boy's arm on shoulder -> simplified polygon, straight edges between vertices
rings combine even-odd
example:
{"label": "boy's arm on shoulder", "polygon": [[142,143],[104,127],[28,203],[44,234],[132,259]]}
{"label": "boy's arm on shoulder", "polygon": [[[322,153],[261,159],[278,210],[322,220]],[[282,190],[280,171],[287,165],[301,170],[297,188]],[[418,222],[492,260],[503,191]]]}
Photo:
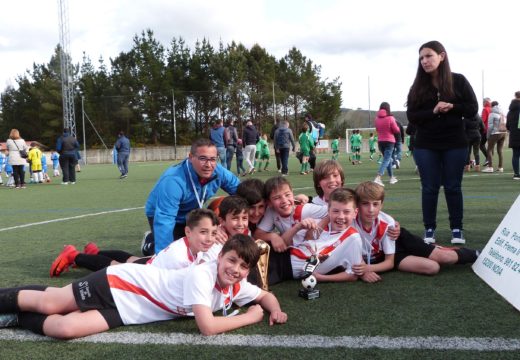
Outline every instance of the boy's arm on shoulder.
{"label": "boy's arm on shoulder", "polygon": [[192,306],[193,311],[197,325],[201,333],[206,336],[219,334],[245,326],[259,322],[263,319],[263,311],[261,306],[256,305],[250,307],[246,313],[230,317],[218,316],[214,315],[210,307],[198,304]]}
{"label": "boy's arm on shoulder", "polygon": [[259,304],[263,309],[267,310],[270,314],[269,321],[269,325],[282,324],[287,322],[287,314],[281,310],[281,307],[276,297],[271,293],[262,290],[261,294],[254,301]]}

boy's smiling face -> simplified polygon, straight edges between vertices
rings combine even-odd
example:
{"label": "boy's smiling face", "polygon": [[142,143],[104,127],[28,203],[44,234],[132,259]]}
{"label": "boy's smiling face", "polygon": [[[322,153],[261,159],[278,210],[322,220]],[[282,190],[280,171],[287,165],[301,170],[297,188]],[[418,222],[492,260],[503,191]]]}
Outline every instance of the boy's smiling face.
{"label": "boy's smiling face", "polygon": [[372,224],[377,218],[382,208],[382,200],[372,200],[364,199],[359,201],[359,216],[361,221],[363,225],[368,227],[372,225]]}
{"label": "boy's smiling face", "polygon": [[249,223],[254,224],[258,224],[264,215],[265,211],[265,200],[261,200],[261,201],[253,205],[249,208]]}
{"label": "boy's smiling face", "polygon": [[350,201],[346,203],[334,201],[329,202],[329,208],[328,212],[331,226],[331,230],[335,231],[339,231],[347,229],[351,225],[355,218],[358,212],[354,201]]}
{"label": "boy's smiling face", "polygon": [[283,217],[287,217],[291,215],[293,211],[294,207],[294,196],[292,190],[289,185],[285,184],[276,189],[272,191],[269,197],[269,204],[276,213]]}
{"label": "boy's smiling face", "polygon": [[341,176],[338,170],[334,170],[322,178],[319,182],[319,186],[323,191],[324,195],[323,196],[326,201],[328,201],[330,195],[335,189],[343,186],[343,182],[342,181]]}
{"label": "boy's smiling face", "polygon": [[238,255],[235,250],[231,250],[223,254],[219,254],[218,260],[217,273],[218,281],[219,285],[223,288],[234,284],[240,281],[248,276],[250,269],[247,263],[242,259]]}
{"label": "boy's smiling face", "polygon": [[189,243],[190,249],[193,254],[197,254],[199,252],[203,252],[208,251],[215,242],[215,237],[217,233],[217,226],[212,223],[211,219],[205,217],[200,220],[198,224],[192,228],[187,226],[185,229],[186,234]]}
{"label": "boy's smiling face", "polygon": [[220,218],[221,225],[230,237],[236,234],[244,234],[248,228],[249,214],[248,210],[244,210],[235,214],[231,213],[226,214],[225,218]]}

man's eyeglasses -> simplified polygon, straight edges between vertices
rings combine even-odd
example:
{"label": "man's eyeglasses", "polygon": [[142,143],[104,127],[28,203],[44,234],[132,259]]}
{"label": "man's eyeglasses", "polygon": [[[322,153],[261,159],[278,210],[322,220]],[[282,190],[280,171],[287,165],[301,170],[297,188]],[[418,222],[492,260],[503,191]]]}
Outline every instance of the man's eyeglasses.
{"label": "man's eyeglasses", "polygon": [[204,164],[210,163],[211,164],[216,164],[217,160],[217,157],[213,157],[209,158],[205,156],[196,156],[197,160]]}

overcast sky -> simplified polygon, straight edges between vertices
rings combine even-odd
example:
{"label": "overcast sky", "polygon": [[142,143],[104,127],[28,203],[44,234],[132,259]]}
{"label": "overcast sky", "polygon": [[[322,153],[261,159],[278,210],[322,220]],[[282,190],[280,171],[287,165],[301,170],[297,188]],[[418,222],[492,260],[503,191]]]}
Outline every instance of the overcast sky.
{"label": "overcast sky", "polygon": [[[190,0],[69,0],[70,48],[74,63],[81,63],[83,51],[96,63],[101,55],[106,61],[131,48],[133,36],[148,28],[153,30],[157,39],[167,48],[172,38],[183,37],[192,50],[197,39],[207,38],[216,47],[221,39],[226,45],[232,41],[240,42],[250,48],[255,42],[279,59],[285,55],[293,45],[322,69],[322,77],[332,79],[338,76],[343,85],[343,107],[369,109],[375,109],[383,101],[389,101],[394,110],[404,110],[406,97],[417,70],[419,45],[431,40],[439,40],[446,46],[453,72],[461,72],[468,78],[479,100],[484,96],[497,100],[506,111],[515,91],[520,90],[520,44],[518,40],[520,17],[520,2],[499,0],[494,2],[443,0],[432,1],[376,0],[345,1],[339,0],[223,0],[218,1]],[[4,89],[7,84],[15,85],[17,76],[32,68],[32,64],[48,63],[59,40],[58,5],[57,0],[0,0],[0,89]]]}

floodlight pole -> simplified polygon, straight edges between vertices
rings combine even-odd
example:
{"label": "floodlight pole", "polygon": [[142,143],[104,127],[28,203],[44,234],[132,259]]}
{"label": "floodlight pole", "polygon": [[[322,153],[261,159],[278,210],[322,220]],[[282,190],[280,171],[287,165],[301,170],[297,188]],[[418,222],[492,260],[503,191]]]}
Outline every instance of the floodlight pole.
{"label": "floodlight pole", "polygon": [[84,160],[84,164],[87,165],[87,157],[86,142],[85,123],[85,119],[84,100],[84,95],[81,96],[82,112],[82,119],[83,135],[84,153],[84,157],[83,155]]}

